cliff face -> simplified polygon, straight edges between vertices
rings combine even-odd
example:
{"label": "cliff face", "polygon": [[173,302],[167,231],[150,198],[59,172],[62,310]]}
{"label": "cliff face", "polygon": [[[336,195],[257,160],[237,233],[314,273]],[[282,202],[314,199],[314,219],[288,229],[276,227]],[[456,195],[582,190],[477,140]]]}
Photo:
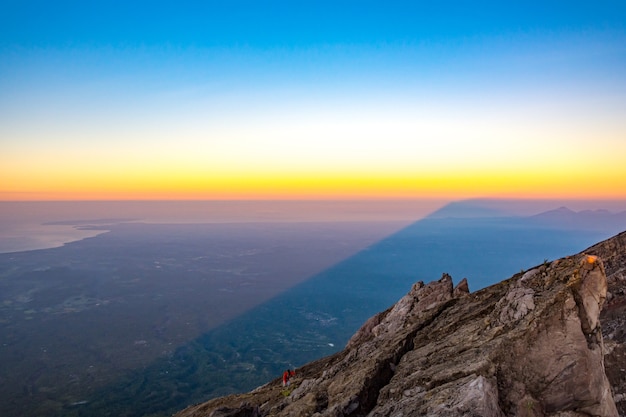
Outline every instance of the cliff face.
{"label": "cliff face", "polygon": [[[420,282],[414,285],[410,292],[391,308],[369,319],[341,352],[299,368],[291,386],[283,389],[279,378],[250,393],[220,398],[183,410],[177,417],[222,416],[406,416],[410,415],[503,417],[508,416],[618,416],[611,389],[612,384],[621,406],[626,384],[621,365],[605,374],[605,352],[607,365],[626,363],[624,310],[626,306],[626,286],[622,286],[625,276],[626,234],[621,234],[580,254],[548,263],[518,274],[498,284],[470,294],[465,280],[454,289],[449,275],[426,285]],[[603,316],[608,325],[600,326],[600,312],[608,298],[608,307]],[[605,348],[602,329],[608,342]],[[607,293],[607,275],[610,288]]]}
{"label": "cliff face", "polygon": [[602,332],[604,336],[605,350],[605,365],[606,373],[612,387],[615,401],[620,416],[626,416],[626,231],[613,238],[600,243],[584,251],[602,258],[605,266],[608,285],[607,301],[601,313]]}

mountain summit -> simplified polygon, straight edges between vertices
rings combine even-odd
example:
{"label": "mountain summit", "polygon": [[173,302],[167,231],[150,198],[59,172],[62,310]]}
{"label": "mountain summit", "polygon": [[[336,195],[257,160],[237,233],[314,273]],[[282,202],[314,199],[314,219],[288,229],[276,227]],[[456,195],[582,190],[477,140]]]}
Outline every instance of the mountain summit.
{"label": "mountain summit", "polygon": [[573,228],[592,230],[600,230],[609,231],[622,230],[626,225],[626,211],[615,213],[605,210],[584,210],[576,212],[566,207],[562,207],[545,212],[529,217],[540,224],[553,227],[556,226],[568,228]]}
{"label": "mountain summit", "polygon": [[[391,308],[372,317],[356,332],[343,351],[298,368],[290,386],[286,387],[277,379],[249,393],[218,398],[182,411],[176,417],[347,416],[478,416],[487,417],[526,416],[530,417],[619,416],[615,401],[622,407],[624,369],[626,326],[621,318],[626,305],[626,293],[623,283],[626,276],[626,232],[578,254],[550,262],[516,274],[507,280],[471,294],[465,280],[453,288],[451,276],[444,274],[439,280],[426,284],[419,282]],[[600,326],[601,310],[606,305],[610,315],[601,319],[607,324]],[[605,358],[612,366],[610,372],[605,372]]]}

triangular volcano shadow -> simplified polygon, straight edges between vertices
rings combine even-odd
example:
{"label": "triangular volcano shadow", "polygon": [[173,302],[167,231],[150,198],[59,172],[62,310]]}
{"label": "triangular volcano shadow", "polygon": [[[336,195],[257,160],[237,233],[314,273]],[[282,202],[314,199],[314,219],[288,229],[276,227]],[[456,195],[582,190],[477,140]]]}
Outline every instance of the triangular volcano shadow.
{"label": "triangular volcano shadow", "polygon": [[472,291],[502,280],[524,268],[540,263],[545,259],[555,259],[580,250],[599,240],[598,232],[547,229],[526,218],[497,217],[485,218],[437,218],[429,217],[411,225],[225,324],[178,348],[173,356],[156,360],[151,366],[133,373],[98,393],[74,415],[87,416],[112,415],[121,416],[164,415],[209,398],[252,389],[280,376],[285,368],[292,368],[342,349],[349,338],[368,317],[389,307],[407,292],[416,280],[431,281],[439,278],[443,272],[450,273],[457,282],[466,275]]}

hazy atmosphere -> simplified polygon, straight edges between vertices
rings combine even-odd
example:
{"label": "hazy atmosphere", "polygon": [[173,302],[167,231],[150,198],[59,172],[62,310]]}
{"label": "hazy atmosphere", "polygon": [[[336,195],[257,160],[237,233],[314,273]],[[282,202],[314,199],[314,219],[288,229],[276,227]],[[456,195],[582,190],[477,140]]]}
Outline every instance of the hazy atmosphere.
{"label": "hazy atmosphere", "polygon": [[341,351],[366,320],[393,305],[419,281],[429,282],[444,277],[456,285],[467,277],[472,293],[533,268],[544,268],[626,229],[626,6],[620,1],[583,2],[259,1],[100,2],[24,0],[0,4],[0,415],[31,417],[167,417],[187,406],[217,397],[247,391],[280,377],[283,371]]}

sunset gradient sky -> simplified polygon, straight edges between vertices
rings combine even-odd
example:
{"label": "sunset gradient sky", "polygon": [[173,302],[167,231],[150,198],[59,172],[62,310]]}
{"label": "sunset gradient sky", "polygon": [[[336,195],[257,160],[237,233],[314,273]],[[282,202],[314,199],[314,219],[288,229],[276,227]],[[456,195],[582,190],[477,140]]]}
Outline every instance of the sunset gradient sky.
{"label": "sunset gradient sky", "polygon": [[161,2],[7,1],[0,6],[0,200],[130,199],[470,198],[475,197],[536,198],[626,198],[626,2],[515,2],[237,1]]}

